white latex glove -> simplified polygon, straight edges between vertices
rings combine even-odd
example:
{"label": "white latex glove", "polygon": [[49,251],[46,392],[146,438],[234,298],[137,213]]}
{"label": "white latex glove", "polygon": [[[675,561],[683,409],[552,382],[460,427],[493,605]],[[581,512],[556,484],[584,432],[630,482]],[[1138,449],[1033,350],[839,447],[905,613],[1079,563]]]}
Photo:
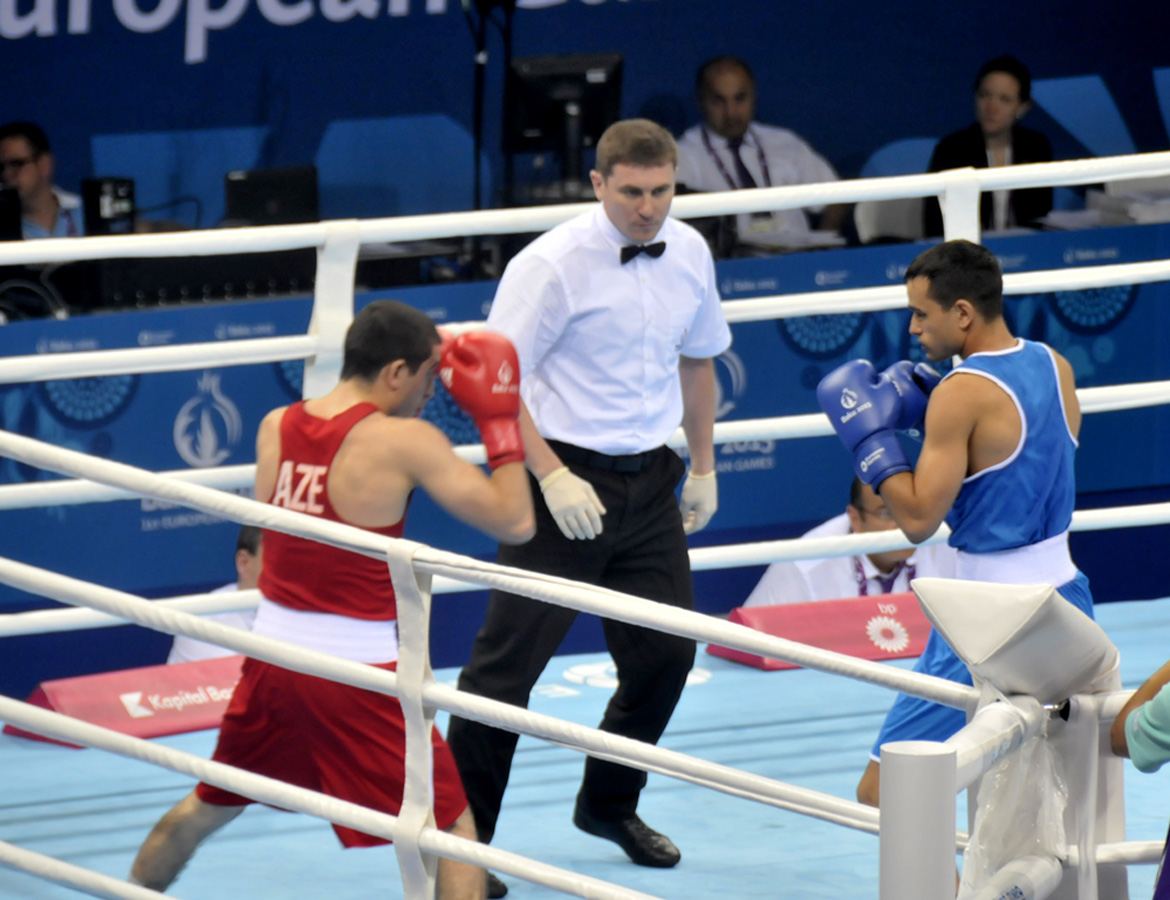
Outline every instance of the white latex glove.
{"label": "white latex glove", "polygon": [[565,465],[551,473],[539,482],[546,504],[561,531],[567,539],[593,539],[602,533],[601,517],[606,511],[591,484],[575,475]]}
{"label": "white latex glove", "polygon": [[680,510],[683,520],[684,531],[687,535],[703,530],[718,509],[718,495],[715,469],[710,472],[699,476],[690,471],[683,485],[680,498]]}

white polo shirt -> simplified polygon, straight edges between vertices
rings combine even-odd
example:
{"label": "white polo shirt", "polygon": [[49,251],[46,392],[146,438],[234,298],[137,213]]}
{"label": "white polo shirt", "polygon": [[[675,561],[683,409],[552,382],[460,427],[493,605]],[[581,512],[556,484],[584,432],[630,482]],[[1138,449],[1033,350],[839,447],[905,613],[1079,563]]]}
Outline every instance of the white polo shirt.
{"label": "white polo shirt", "polygon": [[711,254],[704,239],[691,227],[668,217],[653,242],[666,241],[666,250],[658,259],[643,254],[622,265],[620,249],[630,243],[608,219],[600,202],[596,208],[556,227],[533,241],[506,266],[487,320],[487,329],[505,334],[515,344],[521,364],[521,394],[542,436],[612,455],[639,453],[661,446],[681,423],[683,409],[678,367],[680,356],[709,359],[728,348],[732,339],[721,308]]}

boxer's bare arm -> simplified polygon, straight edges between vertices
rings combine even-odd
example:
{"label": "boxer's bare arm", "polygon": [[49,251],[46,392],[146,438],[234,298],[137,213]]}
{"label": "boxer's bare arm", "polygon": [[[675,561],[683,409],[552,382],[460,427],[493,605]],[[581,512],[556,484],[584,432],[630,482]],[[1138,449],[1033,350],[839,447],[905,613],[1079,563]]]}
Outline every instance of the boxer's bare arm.
{"label": "boxer's bare arm", "polygon": [[424,441],[410,440],[404,454],[405,463],[412,478],[445,510],[465,522],[506,543],[524,543],[535,534],[535,516],[527,471],[523,461],[500,465],[488,475],[481,468],[458,457],[443,432],[421,421],[412,419],[411,424],[425,427],[427,435]]}
{"label": "boxer's bare arm", "polygon": [[1054,352],[1060,381],[1062,398],[1064,403],[1066,417],[1071,432],[1074,438],[1078,437],[1082,419],[1082,415],[1076,392],[1075,377],[1071,364],[1062,356]]}
{"label": "boxer's bare arm", "polygon": [[438,429],[424,420],[371,416],[354,427],[338,452],[328,481],[329,497],[335,509],[345,520],[368,527],[386,526],[401,519],[410,490],[421,486],[437,503],[454,516],[503,542],[522,543],[534,534],[535,522],[527,474],[522,462],[503,464],[488,475],[481,469],[456,455],[448,438]]}
{"label": "boxer's bare arm", "polygon": [[539,482],[554,471],[564,466],[563,462],[539,432],[526,405],[521,400],[519,422],[527,459],[527,466]]}
{"label": "boxer's bare arm", "polygon": [[280,407],[269,412],[262,421],[257,433],[256,446],[256,470],[254,478],[255,499],[265,503],[271,496],[275,488],[280,456],[280,422],[288,407]]}
{"label": "boxer's bare arm", "polygon": [[682,356],[679,362],[679,374],[683,397],[684,411],[682,425],[687,441],[690,458],[690,470],[696,474],[710,473],[715,470],[715,455],[713,439],[716,401],[716,383],[714,373],[714,361],[710,358],[694,358]]}

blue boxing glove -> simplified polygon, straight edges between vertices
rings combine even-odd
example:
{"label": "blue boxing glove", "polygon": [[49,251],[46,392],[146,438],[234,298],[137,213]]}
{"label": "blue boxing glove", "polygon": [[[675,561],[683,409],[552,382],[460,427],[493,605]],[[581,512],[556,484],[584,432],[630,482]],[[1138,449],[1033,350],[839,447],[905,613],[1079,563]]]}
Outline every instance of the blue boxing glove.
{"label": "blue boxing glove", "polygon": [[892,381],[902,398],[902,411],[894,425],[895,430],[907,432],[913,437],[921,438],[929,395],[941,380],[940,374],[926,363],[914,364],[906,359],[894,364],[883,371],[882,375]]}
{"label": "blue boxing glove", "polygon": [[910,470],[910,465],[895,432],[898,423],[904,415],[903,397],[893,379],[884,373],[879,374],[871,362],[864,360],[853,360],[832,371],[821,380],[817,388],[818,401],[846,448],[852,453],[855,472],[861,481],[876,491],[881,482],[893,474]]}

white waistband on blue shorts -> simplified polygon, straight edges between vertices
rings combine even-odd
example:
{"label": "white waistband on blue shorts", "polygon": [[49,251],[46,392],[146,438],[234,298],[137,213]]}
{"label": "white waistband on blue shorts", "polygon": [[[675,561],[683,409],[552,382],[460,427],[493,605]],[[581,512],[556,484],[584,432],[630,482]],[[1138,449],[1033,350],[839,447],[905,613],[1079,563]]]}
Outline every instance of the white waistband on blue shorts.
{"label": "white waistband on blue shorts", "polygon": [[1058,588],[1077,577],[1077,569],[1070,556],[1068,545],[1068,531],[1037,543],[1018,548],[986,553],[970,553],[961,551],[957,553],[956,577],[960,579],[1006,584],[1051,584]]}
{"label": "white waistband on blue shorts", "polygon": [[353,661],[365,663],[384,663],[397,661],[398,656],[398,633],[396,620],[364,620],[333,614],[293,610],[261,596],[252,630],[256,633]]}

